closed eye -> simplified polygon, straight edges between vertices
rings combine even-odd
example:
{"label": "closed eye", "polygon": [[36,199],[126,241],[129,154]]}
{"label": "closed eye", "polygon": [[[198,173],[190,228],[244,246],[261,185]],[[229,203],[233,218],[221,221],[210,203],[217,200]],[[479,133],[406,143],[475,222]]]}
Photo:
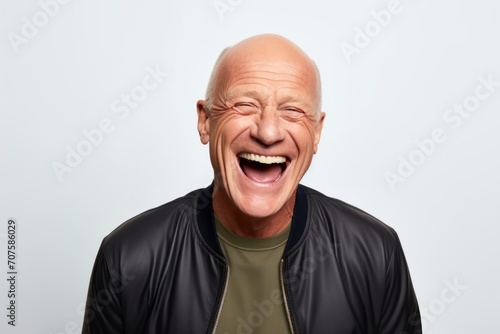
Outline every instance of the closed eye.
{"label": "closed eye", "polygon": [[282,107],[281,110],[282,114],[287,116],[290,117],[299,117],[303,115],[304,113],[305,112],[301,109],[296,107]]}
{"label": "closed eye", "polygon": [[253,103],[247,102],[240,102],[234,104],[233,109],[234,109],[239,112],[244,114],[257,112],[260,110],[258,106]]}

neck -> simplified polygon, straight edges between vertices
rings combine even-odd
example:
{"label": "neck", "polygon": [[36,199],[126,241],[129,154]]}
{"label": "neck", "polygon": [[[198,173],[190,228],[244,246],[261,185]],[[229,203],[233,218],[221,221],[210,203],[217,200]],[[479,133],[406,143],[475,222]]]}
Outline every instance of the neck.
{"label": "neck", "polygon": [[275,236],[285,230],[292,218],[295,201],[295,197],[296,193],[294,193],[281,209],[276,213],[266,217],[255,217],[243,212],[230,200],[225,191],[215,186],[213,196],[213,207],[215,214],[224,226],[237,235],[252,238],[267,238]]}

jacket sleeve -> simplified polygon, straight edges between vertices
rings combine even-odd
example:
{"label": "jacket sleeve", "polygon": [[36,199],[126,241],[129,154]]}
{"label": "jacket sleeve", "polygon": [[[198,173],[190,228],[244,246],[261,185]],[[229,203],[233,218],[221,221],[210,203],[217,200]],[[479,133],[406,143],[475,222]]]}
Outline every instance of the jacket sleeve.
{"label": "jacket sleeve", "polygon": [[114,271],[109,268],[102,245],[101,245],[92,271],[86,304],[82,334],[114,334],[123,333],[123,324],[121,318],[121,313],[120,296],[123,286],[120,282],[119,275]]}
{"label": "jacket sleeve", "polygon": [[396,234],[396,242],[389,261],[386,273],[385,295],[380,324],[378,332],[381,334],[422,334],[420,314],[418,304],[411,280],[407,264],[399,239]]}

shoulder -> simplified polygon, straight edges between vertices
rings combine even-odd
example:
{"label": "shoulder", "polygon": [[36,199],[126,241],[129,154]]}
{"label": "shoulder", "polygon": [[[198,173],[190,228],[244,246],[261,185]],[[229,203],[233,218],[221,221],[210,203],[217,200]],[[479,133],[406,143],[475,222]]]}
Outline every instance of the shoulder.
{"label": "shoulder", "polygon": [[338,241],[349,242],[377,248],[381,247],[392,249],[399,241],[397,234],[394,229],[368,213],[359,208],[335,198],[329,197],[316,190],[305,186],[301,186],[307,195],[310,228],[320,233],[325,233],[329,234]]}
{"label": "shoulder", "polygon": [[202,192],[201,188],[160,206],[146,211],[126,221],[120,225],[108,235],[104,239],[101,247],[103,252],[109,257],[115,257],[126,258],[130,255],[136,258],[138,254],[148,255],[147,253],[152,251],[156,252],[161,248],[169,244],[169,240],[180,235],[192,232],[192,227],[195,220],[196,212],[197,199]]}

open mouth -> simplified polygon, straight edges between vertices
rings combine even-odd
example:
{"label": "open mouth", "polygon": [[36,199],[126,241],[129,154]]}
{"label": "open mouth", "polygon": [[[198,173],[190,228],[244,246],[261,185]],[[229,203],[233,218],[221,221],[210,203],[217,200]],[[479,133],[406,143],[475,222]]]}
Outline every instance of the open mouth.
{"label": "open mouth", "polygon": [[285,157],[281,156],[263,156],[255,154],[243,152],[238,154],[240,168],[249,179],[259,183],[271,183],[279,180],[287,166]]}

